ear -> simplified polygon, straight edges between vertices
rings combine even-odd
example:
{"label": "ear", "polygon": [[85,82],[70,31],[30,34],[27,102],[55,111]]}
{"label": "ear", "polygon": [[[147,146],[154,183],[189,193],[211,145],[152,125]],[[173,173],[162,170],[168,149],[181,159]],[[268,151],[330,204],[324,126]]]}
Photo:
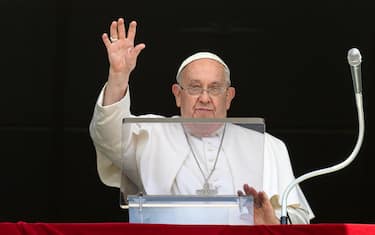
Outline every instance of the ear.
{"label": "ear", "polygon": [[174,94],[176,102],[176,106],[179,107],[180,107],[181,103],[181,89],[179,85],[177,84],[173,84],[172,87],[172,93]]}
{"label": "ear", "polygon": [[231,102],[235,96],[235,88],[233,87],[229,87],[226,94],[226,109],[229,110],[231,103]]}

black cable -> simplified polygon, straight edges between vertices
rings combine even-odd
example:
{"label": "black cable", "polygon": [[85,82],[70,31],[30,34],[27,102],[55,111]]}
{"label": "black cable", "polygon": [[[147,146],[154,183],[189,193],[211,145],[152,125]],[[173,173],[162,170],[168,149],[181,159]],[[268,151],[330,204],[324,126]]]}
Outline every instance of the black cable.
{"label": "black cable", "polygon": [[287,212],[287,219],[289,222],[289,224],[293,224],[290,218],[288,211]]}

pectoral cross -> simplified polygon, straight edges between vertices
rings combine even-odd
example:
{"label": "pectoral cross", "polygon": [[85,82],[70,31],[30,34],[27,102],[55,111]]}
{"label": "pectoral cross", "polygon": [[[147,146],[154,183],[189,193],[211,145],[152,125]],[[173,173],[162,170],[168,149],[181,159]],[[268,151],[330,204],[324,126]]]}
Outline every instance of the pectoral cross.
{"label": "pectoral cross", "polygon": [[211,185],[207,182],[205,182],[202,189],[196,190],[197,194],[201,196],[214,196],[218,194],[218,191],[216,186],[214,190],[211,186],[213,185]]}

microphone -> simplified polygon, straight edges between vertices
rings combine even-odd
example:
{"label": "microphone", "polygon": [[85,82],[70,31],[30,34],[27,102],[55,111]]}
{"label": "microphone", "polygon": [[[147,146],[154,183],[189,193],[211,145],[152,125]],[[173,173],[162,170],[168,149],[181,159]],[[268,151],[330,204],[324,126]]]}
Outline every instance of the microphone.
{"label": "microphone", "polygon": [[365,127],[364,120],[364,116],[362,96],[361,71],[360,65],[362,60],[361,55],[358,49],[353,48],[348,51],[348,57],[347,55],[349,65],[350,65],[353,82],[354,89],[358,116],[358,136],[356,144],[352,152],[348,158],[344,161],[336,165],[307,173],[297,178],[289,184],[283,193],[282,197],[282,201],[280,223],[283,224],[287,224],[287,198],[290,192],[296,185],[305,180],[314,177],[325,174],[331,173],[342,169],[350,164],[355,158],[359,152],[363,141]]}
{"label": "microphone", "polygon": [[353,82],[354,89],[355,93],[361,93],[362,91],[361,66],[362,58],[360,53],[358,49],[357,48],[353,48],[348,51],[347,59],[350,66]]}

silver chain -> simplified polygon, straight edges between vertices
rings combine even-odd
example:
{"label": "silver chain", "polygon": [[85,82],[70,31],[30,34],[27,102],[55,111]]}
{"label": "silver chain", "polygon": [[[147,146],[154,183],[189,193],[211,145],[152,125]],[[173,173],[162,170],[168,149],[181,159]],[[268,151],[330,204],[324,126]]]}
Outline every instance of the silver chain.
{"label": "silver chain", "polygon": [[226,128],[226,124],[225,122],[223,132],[221,138],[219,147],[217,151],[216,157],[213,168],[212,168],[210,173],[209,173],[208,177],[205,177],[205,175],[203,171],[195,153],[190,142],[187,132],[183,125],[182,125],[184,132],[185,136],[191,151],[195,160],[196,164],[197,164],[202,175],[204,179],[204,184],[208,183],[209,180],[213,173],[216,168],[216,163],[217,165],[219,154],[220,156],[220,151],[222,147],[224,136]]}

